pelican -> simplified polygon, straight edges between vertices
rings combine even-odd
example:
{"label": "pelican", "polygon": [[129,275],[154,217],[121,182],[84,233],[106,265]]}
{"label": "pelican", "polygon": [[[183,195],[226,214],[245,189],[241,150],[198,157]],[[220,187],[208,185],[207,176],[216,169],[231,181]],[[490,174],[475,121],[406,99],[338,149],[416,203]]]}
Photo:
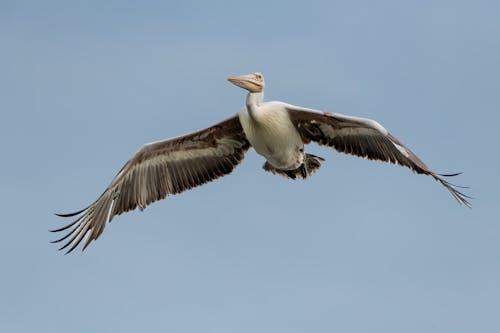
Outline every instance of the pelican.
{"label": "pelican", "polygon": [[319,169],[324,158],[304,152],[304,146],[312,142],[335,149],[339,152],[401,165],[407,167],[416,173],[430,176],[443,185],[459,203],[471,207],[468,197],[443,178],[459,174],[437,174],[430,169],[410,150],[376,121],[368,119],[305,108],[278,101],[264,102],[265,81],[261,72],[227,78],[231,83],[248,91],[245,105],[240,112],[226,120],[205,129],[182,136],[143,145],[118,173],[100,197],[86,208],[70,214],[55,214],[62,217],[77,218],[67,225],[51,232],[67,231],[65,235],[52,243],[66,241],[59,251],[68,248],[67,253],[73,251],[86,236],[82,251],[103,232],[107,220],[111,222],[114,216],[138,208],[142,210],[148,205],[169,195],[176,194],[211,181],[228,174],[241,162],[245,154],[251,147],[266,160],[263,170],[291,179],[304,179]]}

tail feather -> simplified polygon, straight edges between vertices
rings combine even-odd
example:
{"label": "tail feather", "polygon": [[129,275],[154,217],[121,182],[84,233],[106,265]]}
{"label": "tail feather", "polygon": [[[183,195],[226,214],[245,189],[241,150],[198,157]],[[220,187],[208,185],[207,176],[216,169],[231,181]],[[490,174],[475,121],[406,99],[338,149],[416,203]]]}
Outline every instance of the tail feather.
{"label": "tail feather", "polygon": [[[286,178],[295,179],[300,178],[305,179],[300,167],[294,170],[283,170],[275,168],[267,162],[263,165],[263,169],[268,172],[278,175],[280,175]],[[321,162],[325,160],[321,157],[310,154],[306,154],[304,162],[307,173],[307,176],[309,176],[317,170],[321,166]]]}

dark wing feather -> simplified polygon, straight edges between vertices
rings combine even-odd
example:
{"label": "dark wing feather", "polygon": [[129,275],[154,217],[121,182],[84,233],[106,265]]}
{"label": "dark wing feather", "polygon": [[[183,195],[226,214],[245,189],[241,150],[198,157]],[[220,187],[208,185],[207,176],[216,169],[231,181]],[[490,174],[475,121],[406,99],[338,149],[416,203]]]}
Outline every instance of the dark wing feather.
{"label": "dark wing feather", "polygon": [[190,134],[172,139],[152,143],[144,145],[124,166],[101,196],[94,203],[82,210],[68,214],[56,214],[62,217],[73,217],[77,216],[76,220],[63,227],[52,231],[57,232],[71,229],[66,235],[53,242],[67,241],[59,250],[69,247],[68,254],[87,236],[83,249],[87,247],[91,241],[99,237],[103,230],[107,221],[111,221],[113,217],[137,208],[143,209],[151,203],[164,198],[171,194],[176,194],[211,181],[230,173],[241,161],[250,145],[243,131],[237,115],[231,118],[206,129]]}
{"label": "dark wing feather", "polygon": [[468,196],[457,190],[455,186],[441,177],[458,175],[441,175],[433,172],[410,150],[376,121],[364,118],[352,117],[330,112],[324,112],[287,105],[291,120],[299,131],[305,143],[314,142],[333,148],[337,151],[374,160],[378,160],[406,166],[416,173],[429,175],[446,187],[458,202],[471,208]]}

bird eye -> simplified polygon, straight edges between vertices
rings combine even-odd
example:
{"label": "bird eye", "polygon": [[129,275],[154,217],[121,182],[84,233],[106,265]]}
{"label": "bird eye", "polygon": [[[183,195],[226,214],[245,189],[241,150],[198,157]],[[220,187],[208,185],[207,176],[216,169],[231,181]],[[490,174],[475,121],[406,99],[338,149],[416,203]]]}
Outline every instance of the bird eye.
{"label": "bird eye", "polygon": [[259,80],[262,80],[262,75],[258,73],[256,75],[255,73],[255,77]]}

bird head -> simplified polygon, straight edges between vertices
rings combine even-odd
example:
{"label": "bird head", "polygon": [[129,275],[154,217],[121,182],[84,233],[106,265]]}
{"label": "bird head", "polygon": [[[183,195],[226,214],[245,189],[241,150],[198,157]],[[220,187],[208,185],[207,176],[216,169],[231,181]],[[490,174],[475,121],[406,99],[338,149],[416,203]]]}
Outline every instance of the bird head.
{"label": "bird head", "polygon": [[233,77],[228,77],[227,80],[237,86],[245,89],[252,93],[258,93],[263,91],[265,84],[263,74],[256,72],[255,73]]}

